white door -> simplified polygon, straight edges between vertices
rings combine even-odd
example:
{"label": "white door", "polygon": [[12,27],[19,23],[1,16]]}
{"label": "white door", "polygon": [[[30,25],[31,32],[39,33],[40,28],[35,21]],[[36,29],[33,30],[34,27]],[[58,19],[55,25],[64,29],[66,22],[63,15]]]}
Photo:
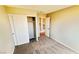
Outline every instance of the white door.
{"label": "white door", "polygon": [[15,36],[15,45],[20,45],[25,43],[29,43],[29,41],[28,28],[27,17],[23,15],[12,15],[12,23],[11,23],[13,26],[12,30],[13,29],[14,29],[14,33],[13,33]]}
{"label": "white door", "polygon": [[46,19],[45,30],[45,35],[49,37],[50,27],[50,17],[47,17]]}
{"label": "white door", "polygon": [[13,20],[13,16],[11,15],[9,15],[9,20],[11,28],[11,37],[14,41],[14,44],[17,45],[17,42],[14,29]]}
{"label": "white door", "polygon": [[34,37],[34,30],[33,21],[29,21],[28,23],[29,35],[29,39],[35,38]]}

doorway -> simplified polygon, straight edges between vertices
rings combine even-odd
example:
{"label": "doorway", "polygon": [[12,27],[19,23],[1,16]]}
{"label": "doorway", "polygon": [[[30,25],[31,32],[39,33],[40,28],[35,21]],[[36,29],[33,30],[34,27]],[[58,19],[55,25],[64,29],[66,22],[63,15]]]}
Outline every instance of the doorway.
{"label": "doorway", "polygon": [[36,41],[36,24],[35,17],[27,17],[28,25],[29,37],[29,41],[32,42]]}

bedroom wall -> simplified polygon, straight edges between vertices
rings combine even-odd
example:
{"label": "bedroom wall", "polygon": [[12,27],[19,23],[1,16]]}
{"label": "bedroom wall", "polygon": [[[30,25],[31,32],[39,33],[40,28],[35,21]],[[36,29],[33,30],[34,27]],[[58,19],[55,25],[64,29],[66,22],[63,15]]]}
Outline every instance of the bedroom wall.
{"label": "bedroom wall", "polygon": [[9,22],[9,20],[7,14],[5,10],[5,7],[4,6],[0,6],[0,53],[13,53],[14,49],[14,42],[11,38],[11,29],[9,25],[10,25]]}
{"label": "bedroom wall", "polygon": [[79,6],[74,6],[72,7],[63,9],[49,14],[47,15],[51,17],[51,31],[50,29],[51,33],[50,31],[51,36],[50,34],[51,38],[52,38],[58,41],[63,43],[64,44],[69,47],[76,52],[79,53]]}

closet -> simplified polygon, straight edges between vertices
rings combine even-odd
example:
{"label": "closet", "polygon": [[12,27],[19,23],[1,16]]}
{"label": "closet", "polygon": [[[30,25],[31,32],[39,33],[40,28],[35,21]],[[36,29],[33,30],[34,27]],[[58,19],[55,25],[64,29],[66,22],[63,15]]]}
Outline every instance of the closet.
{"label": "closet", "polygon": [[31,41],[36,40],[36,26],[35,17],[27,17],[28,22],[28,26],[29,36],[30,41],[33,40]]}

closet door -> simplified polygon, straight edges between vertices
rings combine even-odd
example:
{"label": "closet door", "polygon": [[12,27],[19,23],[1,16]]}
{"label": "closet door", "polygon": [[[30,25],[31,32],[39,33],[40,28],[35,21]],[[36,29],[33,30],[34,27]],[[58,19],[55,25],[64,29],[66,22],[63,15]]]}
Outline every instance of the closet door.
{"label": "closet door", "polygon": [[23,15],[12,15],[13,25],[14,28],[13,28],[15,32],[16,40],[16,45],[20,45],[26,43],[30,42],[29,41],[28,28],[27,17]]}

